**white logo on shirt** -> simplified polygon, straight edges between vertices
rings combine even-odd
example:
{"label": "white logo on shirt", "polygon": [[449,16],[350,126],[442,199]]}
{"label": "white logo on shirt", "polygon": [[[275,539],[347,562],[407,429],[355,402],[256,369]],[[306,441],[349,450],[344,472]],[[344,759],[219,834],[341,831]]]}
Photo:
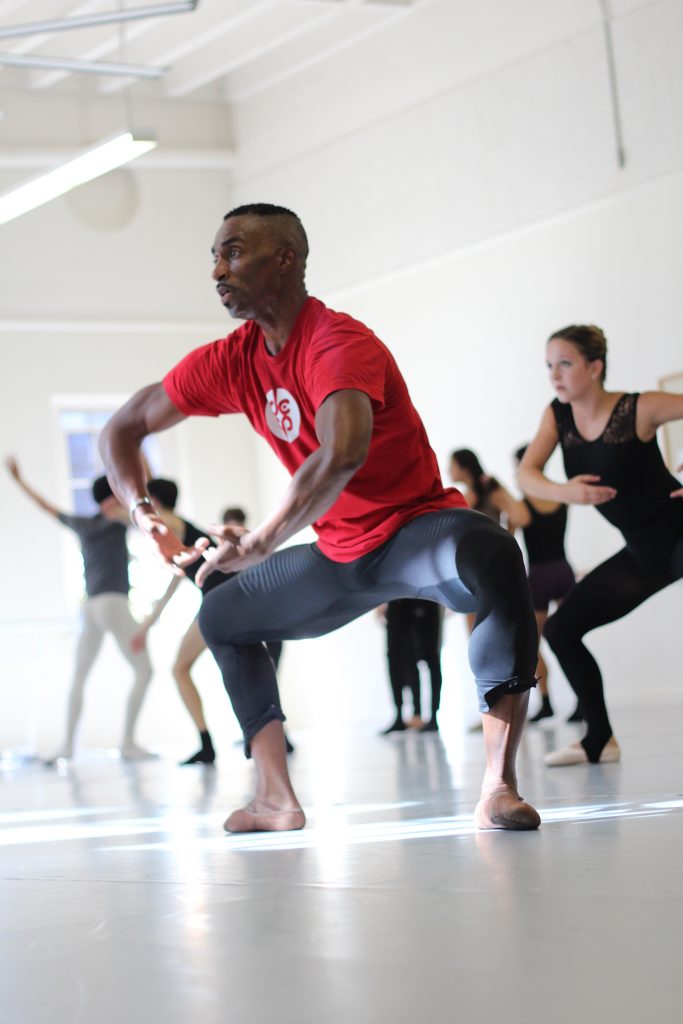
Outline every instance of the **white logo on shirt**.
{"label": "white logo on shirt", "polygon": [[267,391],[265,411],[266,421],[271,432],[277,437],[291,443],[299,436],[301,420],[300,410],[294,397],[283,387]]}

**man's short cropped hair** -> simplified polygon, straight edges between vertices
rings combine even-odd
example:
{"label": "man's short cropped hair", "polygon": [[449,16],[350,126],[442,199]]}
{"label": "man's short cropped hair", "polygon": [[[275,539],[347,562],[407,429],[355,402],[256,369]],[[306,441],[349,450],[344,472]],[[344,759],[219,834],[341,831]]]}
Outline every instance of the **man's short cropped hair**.
{"label": "man's short cropped hair", "polygon": [[164,508],[172,510],[175,508],[178,496],[178,485],[172,480],[161,478],[155,478],[149,480],[147,484],[147,489],[151,497],[157,500]]}
{"label": "man's short cropped hair", "polygon": [[261,217],[266,217],[282,215],[295,218],[300,223],[298,215],[289,209],[278,205],[267,203],[255,203],[251,204],[244,204],[232,209],[224,216],[224,220],[237,216],[254,215]]}
{"label": "man's short cropped hair", "polygon": [[283,227],[289,222],[288,228],[285,232],[287,239],[294,247],[297,253],[303,270],[305,266],[309,252],[309,246],[306,232],[298,215],[291,210],[282,206],[268,203],[254,203],[239,206],[229,211],[224,217],[224,221],[232,217],[252,215],[263,218],[279,217],[284,219]]}
{"label": "man's short cropped hair", "polygon": [[92,487],[92,495],[96,504],[100,505],[108,498],[113,496],[113,492],[106,476],[101,476],[94,480]]}

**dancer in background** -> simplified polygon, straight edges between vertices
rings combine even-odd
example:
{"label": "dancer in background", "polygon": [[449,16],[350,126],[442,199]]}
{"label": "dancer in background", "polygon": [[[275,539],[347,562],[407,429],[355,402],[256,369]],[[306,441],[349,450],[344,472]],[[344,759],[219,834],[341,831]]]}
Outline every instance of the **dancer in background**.
{"label": "dancer in background", "polygon": [[[441,660],[441,651],[443,607],[428,600],[406,598],[390,601],[380,609],[386,622],[387,638],[387,657],[392,694],[396,711],[395,721],[383,731],[383,735],[406,730],[408,726],[418,728],[423,732],[438,731],[437,714],[439,709],[442,683]],[[419,662],[424,661],[429,669],[431,689],[431,716],[426,722],[422,722]],[[407,724],[403,717],[403,694],[405,689],[410,689],[413,705],[413,719]]]}
{"label": "dancer in background", "polygon": [[[450,477],[453,483],[464,485],[465,498],[472,509],[486,516],[512,533],[523,524],[528,515],[524,502],[516,499],[493,477],[486,473],[477,455],[471,449],[458,449],[452,453],[450,463]],[[469,611],[465,616],[468,631],[472,634],[477,616]],[[468,732],[479,732],[482,728],[482,720],[478,719],[468,727]]]}
{"label": "dancer in background", "polygon": [[[546,624],[544,633],[578,697],[588,727],[582,742],[547,755],[546,763],[552,766],[619,761],[620,753],[606,709],[602,678],[598,664],[583,642],[586,633],[623,617],[683,575],[683,488],[665,466],[655,434],[662,424],[683,418],[683,395],[660,392],[630,393],[606,390],[607,341],[603,332],[596,326],[572,325],[552,334],[545,348],[550,379],[558,396],[545,411],[537,435],[529,445],[520,465],[519,482],[525,493],[544,500],[595,505],[601,514],[624,535],[625,547],[580,580]],[[544,474],[544,467],[558,443],[562,447],[567,483],[555,483]]]}
{"label": "dancer in background", "polygon": [[[216,755],[211,736],[206,723],[201,698],[191,675],[191,670],[206,646],[195,616],[182,638],[172,669],[181,698],[199,732],[200,746],[196,752],[180,764],[187,765],[199,763],[214,764]],[[177,484],[172,480],[156,478],[148,481],[147,488],[155,510],[164,523],[177,534],[184,544],[191,546],[207,535],[193,524],[175,513],[178,494]],[[145,649],[148,631],[155,624],[182,582],[183,577],[174,575],[164,593],[154,604],[151,612],[140,625],[133,640],[135,650]],[[224,574],[214,573],[207,582],[203,592],[207,592],[225,580]]]}
{"label": "dancer in background", "polygon": [[81,628],[76,649],[75,664],[68,702],[66,733],[63,745],[47,762],[52,763],[59,759],[69,759],[74,756],[78,726],[82,715],[86,682],[106,634],[110,633],[133,670],[134,680],[127,704],[123,736],[120,749],[122,758],[134,760],[150,758],[155,756],[137,744],[134,736],[136,724],[152,674],[152,668],[145,649],[133,649],[133,639],[139,627],[130,611],[128,597],[130,586],[128,570],[129,555],[126,542],[128,514],[113,494],[106,477],[97,478],[92,485],[92,495],[100,510],[93,516],[70,515],[61,511],[25,482],[16,458],[10,457],[5,460],[9,473],[25,494],[39,507],[76,533],[83,555],[86,599],[81,608]]}
{"label": "dancer in background", "polygon": [[[168,428],[191,416],[243,412],[289,470],[292,478],[277,508],[251,533],[216,525],[221,544],[195,577],[200,584],[212,569],[239,573],[205,597],[200,615],[201,630],[220,667],[244,735],[245,751],[257,764],[254,799],[230,815],[224,827],[231,832],[302,829],[306,820],[289,778],[276,674],[261,641],[325,635],[389,600],[405,597],[430,597],[458,611],[478,611],[469,649],[483,715],[487,765],[475,818],[479,828],[536,829],[540,815],[519,795],[515,766],[536,662],[537,632],[521,551],[513,538],[493,522],[470,511],[458,491],[443,489],[435,456],[392,354],[365,325],[309,296],[304,283],[308,244],[300,219],[287,208],[261,203],[238,207],[226,214],[215,236],[213,277],[220,300],[231,316],[247,321],[227,337],[194,350],[161,381],[143,388],[110,420],[101,435],[101,449],[115,489],[142,531],[170,565],[183,567],[208,552],[186,548],[153,511],[139,451],[147,434]],[[316,528],[318,543],[280,547],[309,524]]]}
{"label": "dancer in background", "polygon": [[[196,764],[215,764],[216,753],[206,721],[200,695],[192,676],[192,670],[197,660],[206,648],[206,644],[201,634],[197,615],[190,624],[181,641],[172,669],[181,698],[199,732],[200,747],[193,755],[180,762],[181,766]],[[178,485],[172,480],[157,478],[148,481],[147,488],[155,510],[162,520],[182,541],[184,545],[191,547],[201,538],[207,538],[208,534],[174,512],[178,497]],[[154,604],[153,609],[140,626],[133,640],[134,648],[139,651],[145,647],[148,630],[155,624],[182,582],[183,577],[174,575],[165,592]],[[228,508],[223,515],[223,523],[244,529],[246,521],[245,513],[240,508]],[[224,573],[216,572],[211,574],[201,589],[202,597],[228,578]],[[277,668],[283,644],[275,642],[267,648]],[[191,578],[199,568],[198,564],[188,568],[187,575]],[[287,752],[292,753],[295,748],[287,738]]]}
{"label": "dancer in background", "polygon": [[[529,581],[540,638],[547,619],[550,604],[561,602],[575,583],[574,573],[566,557],[564,546],[564,539],[567,522],[567,505],[555,501],[524,497],[524,503],[527,508],[527,520],[521,524],[527,554]],[[538,686],[542,701],[540,709],[528,720],[534,723],[554,715],[548,689],[548,667],[539,649],[537,672]],[[583,721],[579,703],[568,718],[569,722]],[[517,471],[528,446],[522,446],[514,455]]]}
{"label": "dancer in background", "polygon": [[524,502],[516,499],[493,477],[485,472],[477,455],[470,449],[458,449],[452,453],[450,463],[450,476],[453,483],[464,485],[464,493],[470,507],[504,526],[511,532],[522,526],[528,515]]}

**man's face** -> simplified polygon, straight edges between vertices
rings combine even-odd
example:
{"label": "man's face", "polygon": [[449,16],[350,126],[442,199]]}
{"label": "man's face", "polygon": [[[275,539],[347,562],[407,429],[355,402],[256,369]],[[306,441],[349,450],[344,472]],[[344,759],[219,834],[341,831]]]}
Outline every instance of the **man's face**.
{"label": "man's face", "polygon": [[246,215],[231,218],[223,222],[216,236],[213,248],[214,268],[212,274],[221,302],[232,317],[242,319],[257,319],[271,308],[283,286],[280,257],[283,242],[269,229],[267,221],[254,215]]}

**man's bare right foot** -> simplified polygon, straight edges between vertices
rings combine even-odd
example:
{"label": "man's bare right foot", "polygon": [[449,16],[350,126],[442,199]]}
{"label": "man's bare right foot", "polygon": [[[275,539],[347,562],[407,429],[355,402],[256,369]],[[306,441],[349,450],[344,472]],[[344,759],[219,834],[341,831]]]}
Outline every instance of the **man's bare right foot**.
{"label": "man's bare right foot", "polygon": [[286,808],[278,808],[263,800],[255,798],[244,807],[233,812],[224,823],[225,832],[236,833],[245,833],[259,831],[280,831],[299,830],[303,828],[306,820],[304,812],[300,807]]}
{"label": "man's bare right foot", "polygon": [[479,829],[528,830],[537,830],[541,823],[541,818],[535,808],[520,798],[518,794],[507,788],[500,788],[486,794],[482,794],[482,798],[477,805],[474,816],[475,823]]}

